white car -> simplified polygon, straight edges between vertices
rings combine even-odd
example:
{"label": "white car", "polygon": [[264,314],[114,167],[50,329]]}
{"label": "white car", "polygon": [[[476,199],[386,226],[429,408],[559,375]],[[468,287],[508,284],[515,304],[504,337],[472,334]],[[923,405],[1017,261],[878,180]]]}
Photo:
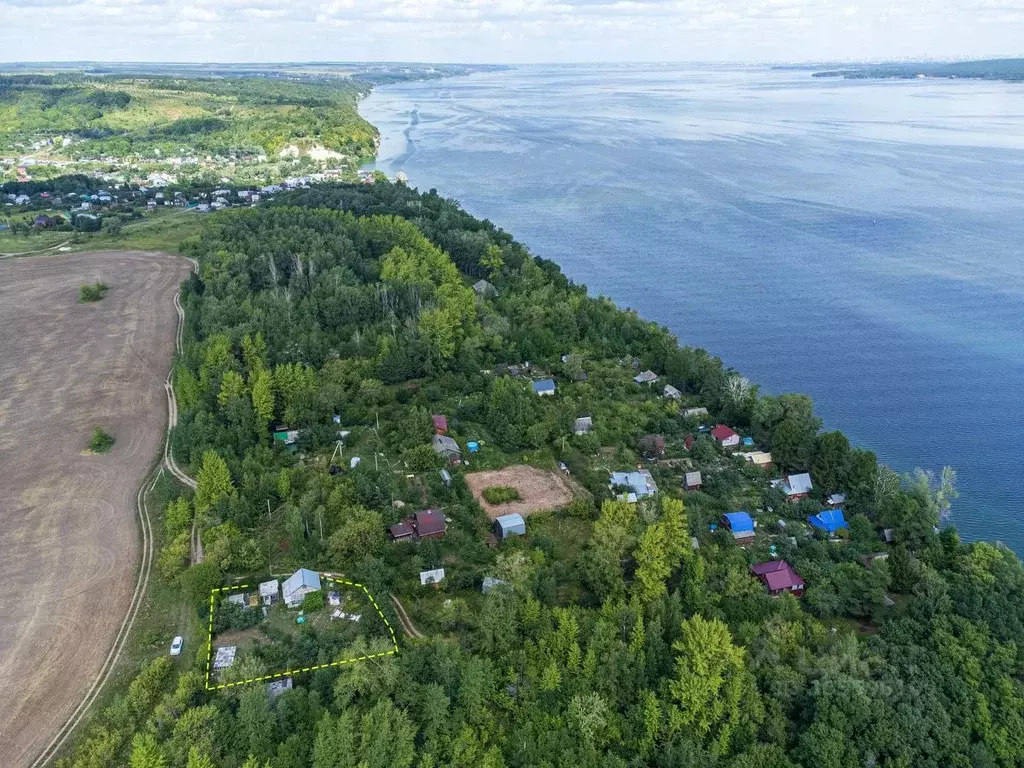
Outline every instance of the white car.
{"label": "white car", "polygon": [[175,656],[180,655],[183,645],[183,638],[180,636],[176,636],[173,640],[170,649],[170,655]]}

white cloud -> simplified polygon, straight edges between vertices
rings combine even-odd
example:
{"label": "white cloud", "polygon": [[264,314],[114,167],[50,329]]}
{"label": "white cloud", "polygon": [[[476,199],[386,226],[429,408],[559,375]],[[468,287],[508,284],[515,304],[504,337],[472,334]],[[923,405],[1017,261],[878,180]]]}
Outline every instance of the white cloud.
{"label": "white cloud", "polygon": [[[1024,43],[1024,0],[924,0],[918,3],[891,0],[773,0],[185,0],[0,0],[0,60],[115,60],[240,61],[279,60],[562,61],[719,59],[776,60],[872,59],[927,56],[933,58],[1021,54]],[[75,23],[52,23],[55,12]]]}

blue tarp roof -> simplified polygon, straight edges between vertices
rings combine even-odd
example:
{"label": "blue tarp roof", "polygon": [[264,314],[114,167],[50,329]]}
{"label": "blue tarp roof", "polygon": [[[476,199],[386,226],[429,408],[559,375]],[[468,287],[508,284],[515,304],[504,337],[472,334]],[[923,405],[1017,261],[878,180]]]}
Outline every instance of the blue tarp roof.
{"label": "blue tarp roof", "polygon": [[842,508],[834,510],[825,510],[814,515],[808,517],[808,522],[813,526],[830,533],[847,528],[847,526]]}
{"label": "blue tarp roof", "polygon": [[754,531],[753,522],[749,514],[745,512],[733,512],[725,514],[725,518],[729,521],[730,529],[734,532]]}
{"label": "blue tarp roof", "polygon": [[533,383],[533,388],[535,392],[555,390],[555,382],[551,379],[543,379],[545,380],[540,380]]}

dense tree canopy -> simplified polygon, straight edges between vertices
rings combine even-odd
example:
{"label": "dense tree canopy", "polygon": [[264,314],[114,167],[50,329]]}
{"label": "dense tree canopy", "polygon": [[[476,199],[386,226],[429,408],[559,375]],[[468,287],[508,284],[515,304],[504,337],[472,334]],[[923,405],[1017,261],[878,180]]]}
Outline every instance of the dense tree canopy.
{"label": "dense tree canopy", "polygon": [[[822,433],[808,397],[760,395],[705,351],[681,346],[669,332],[596,298],[501,231],[436,195],[380,184],[323,186],[280,196],[272,207],[217,215],[189,248],[201,269],[185,283],[186,345],[173,377],[182,413],[171,439],[176,457],[199,477],[195,499],[172,500],[164,518],[163,570],[193,603],[202,624],[211,586],[302,566],[343,573],[383,596],[382,609],[400,627],[386,595],[399,595],[425,638],[401,637],[399,655],[295,676],[295,687],[270,701],[264,685],[205,691],[200,660],[176,669],[163,656],[146,664],[129,690],[95,721],[67,765],[212,766],[219,768],[677,766],[751,768],[878,766],[1016,766],[1024,759],[1024,692],[1017,643],[1024,634],[1024,568],[1013,553],[998,545],[961,543],[953,529],[936,530],[953,485],[925,476],[900,479],[837,433]],[[487,547],[488,519],[456,470],[450,488],[437,473],[442,461],[431,449],[432,414],[441,414],[474,470],[526,463],[545,470],[567,465],[577,498],[567,509],[530,516],[527,536]],[[816,485],[810,500],[790,504],[769,483],[770,475],[701,436],[688,452],[683,437],[704,435],[677,403],[632,380],[649,367],[682,392],[683,406],[699,406],[757,441],[782,470],[811,471]],[[427,505],[442,508],[449,522],[445,540],[389,544],[385,527]],[[788,561],[808,584],[804,597],[768,595],[748,566],[776,558]],[[847,492],[849,529],[830,541],[800,523],[838,490]],[[652,471],[661,491],[636,503],[614,498],[607,473],[639,466]],[[756,540],[744,550],[718,524],[724,512],[747,509],[759,524]],[[186,568],[180,547],[196,513],[207,553],[204,563]],[[664,435],[668,456],[646,461],[636,450],[641,436]],[[680,466],[700,468],[703,488],[683,494]],[[535,396],[527,377],[557,379],[553,397]],[[419,586],[419,570],[445,567],[438,589]],[[485,276],[497,293],[477,296],[469,286]],[[577,436],[572,426],[579,416],[592,416],[593,430]],[[298,431],[295,453],[271,432]],[[484,576],[501,579],[481,595]]]}

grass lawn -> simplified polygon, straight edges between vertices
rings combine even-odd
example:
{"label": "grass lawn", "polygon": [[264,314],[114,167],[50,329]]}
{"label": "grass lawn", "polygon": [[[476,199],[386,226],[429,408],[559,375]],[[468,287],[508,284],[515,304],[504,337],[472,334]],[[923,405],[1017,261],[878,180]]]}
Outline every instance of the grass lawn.
{"label": "grass lawn", "polygon": [[68,248],[72,251],[86,251],[126,249],[155,250],[178,253],[183,241],[199,233],[207,215],[179,208],[167,211],[159,210],[148,212],[143,219],[126,223],[120,234],[114,235],[103,231],[91,233],[44,231],[16,235],[8,231],[0,232],[0,254],[32,254],[68,241]]}

